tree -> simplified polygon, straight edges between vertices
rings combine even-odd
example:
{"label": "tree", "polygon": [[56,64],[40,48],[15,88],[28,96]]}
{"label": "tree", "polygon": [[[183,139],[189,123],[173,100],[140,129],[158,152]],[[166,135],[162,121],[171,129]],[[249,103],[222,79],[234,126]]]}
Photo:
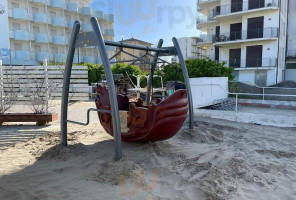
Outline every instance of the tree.
{"label": "tree", "polygon": [[[208,59],[188,59],[190,60],[186,60],[186,67],[187,65],[188,74],[190,78],[207,77],[228,77],[230,81],[234,79],[233,73],[234,69],[235,68],[229,67],[225,67],[225,62],[221,63],[216,63],[215,61]],[[184,76],[183,78],[182,70],[180,64],[175,63],[175,66],[172,65],[168,65],[164,66],[163,70],[164,78],[164,82],[179,80],[180,81],[184,81]]]}
{"label": "tree", "polygon": [[111,67],[113,75],[116,74],[123,74],[124,76],[128,75],[130,77],[134,84],[138,83],[137,82],[137,76],[141,74],[141,72],[139,68],[135,66],[131,65],[130,66],[125,64],[119,63],[118,63]]}

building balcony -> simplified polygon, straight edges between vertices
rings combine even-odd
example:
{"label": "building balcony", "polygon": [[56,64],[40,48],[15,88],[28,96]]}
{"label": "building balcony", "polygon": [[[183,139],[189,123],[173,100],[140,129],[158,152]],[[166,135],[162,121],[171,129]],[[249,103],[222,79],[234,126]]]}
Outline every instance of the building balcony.
{"label": "building balcony", "polygon": [[15,40],[24,41],[29,41],[29,35],[28,31],[24,30],[15,30],[14,33],[14,38]]}
{"label": "building balcony", "polygon": [[37,52],[36,55],[36,59],[38,62],[42,62],[46,59],[49,60],[49,54],[45,52]]}
{"label": "building balcony", "polygon": [[296,59],[296,50],[288,50],[287,54],[287,58],[290,59]]}
{"label": "building balcony", "polygon": [[92,27],[91,24],[82,24],[82,30],[85,32],[91,32],[92,31]]}
{"label": "building balcony", "polygon": [[217,22],[215,18],[216,17],[212,15],[208,15],[210,16],[199,17],[196,19],[197,27],[197,29],[199,29],[208,24],[215,23]]}
{"label": "building balcony", "polygon": [[60,17],[52,17],[51,24],[53,26],[60,27],[64,27],[64,19]]}
{"label": "building balcony", "polygon": [[27,20],[28,18],[28,14],[26,9],[20,8],[17,8],[13,9],[13,17],[14,19],[23,20]]}
{"label": "building balcony", "polygon": [[68,29],[71,29],[72,30],[74,26],[75,21],[73,20],[69,21],[68,20],[67,25]]}
{"label": "building balcony", "polygon": [[112,14],[104,14],[104,19],[109,22],[114,22],[114,15]]}
{"label": "building balcony", "polygon": [[94,59],[95,61],[94,57],[90,56],[84,56],[83,59],[84,63],[94,63]]}
{"label": "building balcony", "polygon": [[52,39],[52,43],[56,45],[65,45],[65,37],[63,36],[53,36]]}
{"label": "building balcony", "polygon": [[78,57],[79,59],[78,55],[74,55],[73,59],[73,63],[78,64],[79,62],[79,61]]}
{"label": "building balcony", "polygon": [[237,3],[225,5],[221,5],[220,10],[217,10],[216,8],[216,13],[217,20],[221,20],[224,18],[228,20],[229,19],[234,19],[237,17],[242,15],[243,14],[248,13],[261,12],[271,10],[277,10],[279,7],[278,0],[265,0],[265,2],[259,1],[260,0],[256,1],[255,0],[253,1],[245,1],[242,3]]}
{"label": "building balcony", "polygon": [[33,16],[33,21],[36,23],[47,23],[47,18],[46,14],[42,13],[34,13]]}
{"label": "building balcony", "polygon": [[213,37],[212,35],[202,34],[204,35],[200,35],[199,38],[196,39],[195,42],[192,43],[193,46],[197,46],[195,45],[200,46],[198,45],[212,44],[213,42]]}
{"label": "building balcony", "polygon": [[66,60],[66,55],[64,54],[54,54],[54,61],[57,62],[65,62]]}
{"label": "building balcony", "polygon": [[27,61],[30,60],[30,52],[28,51],[15,51],[15,59],[19,60],[23,60]]}
{"label": "building balcony", "polygon": [[93,16],[99,19],[104,19],[104,15],[103,11],[93,11]]}
{"label": "building balcony", "polygon": [[106,46],[106,50],[109,51],[115,51],[116,49],[116,47],[110,46]]}
{"label": "building balcony", "polygon": [[96,62],[98,64],[102,64],[102,59],[99,57],[97,57]]}
{"label": "building balcony", "polygon": [[91,11],[90,7],[81,7],[80,10],[80,14],[90,16],[91,15]]}
{"label": "building balcony", "polygon": [[241,42],[246,42],[262,40],[274,40],[278,39],[279,31],[278,27],[270,27],[268,28],[262,28],[245,30],[226,33],[221,33],[219,36],[213,35],[213,43],[215,43],[215,45],[231,44]]}
{"label": "building balcony", "polygon": [[38,43],[48,43],[48,35],[44,33],[35,33],[34,36],[34,41]]}
{"label": "building balcony", "polygon": [[67,3],[67,7],[66,5],[67,9],[67,11],[70,12],[78,12],[78,4],[74,3]]}
{"label": "building balcony", "polygon": [[114,37],[115,36],[114,29],[106,29],[105,31],[105,35],[108,36]]}
{"label": "building balcony", "polygon": [[54,8],[59,8],[63,9],[64,7],[63,1],[59,0],[50,0],[50,6]]}
{"label": "building balcony", "polygon": [[237,70],[248,70],[256,68],[261,68],[265,69],[274,68],[277,66],[277,59],[275,58],[250,58],[248,59],[235,59],[220,61],[221,63],[224,62],[226,63],[225,66],[234,68]]}
{"label": "building balcony", "polygon": [[45,0],[33,0],[33,3],[35,3],[39,5],[46,5],[47,3],[47,1]]}

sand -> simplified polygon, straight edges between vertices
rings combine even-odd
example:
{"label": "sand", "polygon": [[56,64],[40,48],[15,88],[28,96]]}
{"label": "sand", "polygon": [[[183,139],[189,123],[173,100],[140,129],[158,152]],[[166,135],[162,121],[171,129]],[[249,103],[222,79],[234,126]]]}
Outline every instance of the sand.
{"label": "sand", "polygon": [[[117,162],[113,161],[114,151],[113,139],[107,134],[98,123],[92,123],[87,128],[74,125],[69,126],[69,147],[65,148],[60,145],[58,126],[54,125],[47,128],[43,134],[36,137],[17,142],[0,150],[0,200],[21,199],[29,200],[36,199],[90,199],[148,199],[215,200],[242,199],[271,200],[275,199],[288,200],[296,199],[296,139],[295,128],[279,128],[246,124],[204,118],[200,118],[192,132],[187,129],[187,125],[173,138],[166,141],[151,143],[123,143],[123,159]],[[15,126],[0,129],[1,136],[12,133],[18,130]]]}

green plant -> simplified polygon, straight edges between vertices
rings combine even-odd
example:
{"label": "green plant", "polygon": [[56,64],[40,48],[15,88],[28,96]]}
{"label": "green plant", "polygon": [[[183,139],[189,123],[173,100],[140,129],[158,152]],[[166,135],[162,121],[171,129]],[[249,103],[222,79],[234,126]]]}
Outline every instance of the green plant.
{"label": "green plant", "polygon": [[97,83],[95,82],[101,81],[102,77],[101,75],[104,74],[104,70],[103,66],[99,65],[97,65],[88,63],[86,64],[82,64],[85,65],[88,67],[88,84],[91,85],[93,83]]}
{"label": "green plant", "polygon": [[142,74],[141,73],[141,72],[139,68],[135,66],[131,65],[130,66],[125,64],[120,63],[116,63],[118,64],[113,65],[111,69],[112,69],[113,76],[115,74],[123,74],[125,77],[128,73],[128,75],[129,76],[135,85],[137,82],[137,76]]}
{"label": "green plant", "polygon": [[[230,81],[234,79],[233,73],[234,69],[235,68],[229,67],[225,67],[225,63],[216,63],[216,62],[209,59],[188,59],[190,60],[186,60],[186,64],[188,72],[188,74],[190,78],[204,77],[228,77]],[[175,63],[175,65],[167,65],[163,67],[163,73],[164,83],[166,83],[169,81],[176,81],[174,80],[184,81],[184,79],[182,71],[180,64]]]}

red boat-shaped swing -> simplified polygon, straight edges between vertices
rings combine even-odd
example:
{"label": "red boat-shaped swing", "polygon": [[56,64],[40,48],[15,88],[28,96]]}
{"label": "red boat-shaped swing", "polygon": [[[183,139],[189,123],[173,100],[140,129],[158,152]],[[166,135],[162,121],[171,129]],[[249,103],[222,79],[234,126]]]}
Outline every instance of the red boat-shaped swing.
{"label": "red boat-shaped swing", "polygon": [[[123,141],[132,142],[159,141],[168,139],[174,136],[181,128],[187,117],[188,107],[188,100],[186,96],[186,90],[182,89],[176,91],[169,97],[157,104],[150,104],[144,107],[141,100],[135,102],[130,102],[128,96],[117,95],[118,104],[120,112],[121,130],[121,136]],[[97,89],[98,96],[95,102],[98,109],[110,110],[111,109],[107,87],[98,84]],[[108,113],[98,112],[99,119],[106,132],[113,136],[112,115]]]}

